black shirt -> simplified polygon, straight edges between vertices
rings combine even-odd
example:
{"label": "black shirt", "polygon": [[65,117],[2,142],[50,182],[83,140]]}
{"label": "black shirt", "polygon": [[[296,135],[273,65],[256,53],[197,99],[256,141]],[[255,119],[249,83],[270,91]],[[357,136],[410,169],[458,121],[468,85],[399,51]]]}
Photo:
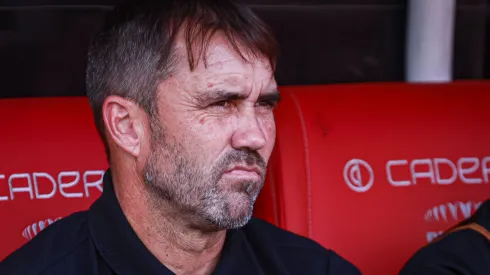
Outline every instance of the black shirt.
{"label": "black shirt", "polygon": [[[167,275],[174,274],[156,259],[135,234],[120,207],[113,189],[110,173],[106,173],[104,180],[104,191],[100,198],[86,211],[73,214],[50,225],[29,242],[9,256],[0,265],[0,275],[89,275],[139,275],[152,274]],[[313,241],[283,230],[258,219],[252,219],[247,225],[240,229],[228,231],[221,258],[213,274],[249,275],[254,274],[280,275],[295,274],[321,274],[356,275],[361,274],[358,269],[332,251],[325,249]]]}
{"label": "black shirt", "polygon": [[[459,274],[486,275],[490,274],[490,241],[478,232],[467,228],[466,230],[456,231],[431,244],[419,250],[407,263],[400,273],[400,275],[410,275],[414,274],[421,275],[454,275]],[[475,222],[490,231],[490,199],[482,204],[474,215],[457,226]]]}

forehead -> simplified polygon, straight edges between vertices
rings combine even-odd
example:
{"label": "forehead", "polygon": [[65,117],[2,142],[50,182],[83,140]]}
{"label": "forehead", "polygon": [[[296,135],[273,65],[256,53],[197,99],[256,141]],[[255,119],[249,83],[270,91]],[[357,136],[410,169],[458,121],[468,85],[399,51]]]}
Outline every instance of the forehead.
{"label": "forehead", "polygon": [[[259,85],[264,87],[268,86],[275,85],[274,75],[269,60],[265,57],[256,57],[249,53],[246,49],[240,48],[240,52],[244,56],[246,61],[233,47],[224,36],[218,33],[210,41],[202,55],[197,62],[193,70],[191,72],[188,62],[188,54],[183,39],[178,39],[176,45],[176,51],[179,61],[177,65],[178,74],[179,78],[185,78],[185,84],[196,86],[200,86],[194,88],[205,88],[207,87],[200,87],[204,85],[209,87],[217,84],[240,85],[248,86]],[[199,53],[194,49],[194,57],[198,59]]]}

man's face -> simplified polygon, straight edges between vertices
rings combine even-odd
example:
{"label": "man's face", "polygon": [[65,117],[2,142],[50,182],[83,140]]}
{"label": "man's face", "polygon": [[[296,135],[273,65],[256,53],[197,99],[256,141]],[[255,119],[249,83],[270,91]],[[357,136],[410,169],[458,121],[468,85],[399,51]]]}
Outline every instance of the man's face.
{"label": "man's face", "polygon": [[152,127],[151,148],[147,163],[143,172],[149,189],[158,199],[167,201],[196,227],[209,230],[237,228],[246,224],[252,215],[253,205],[264,183],[266,166],[275,142],[275,125],[273,115],[273,109],[278,99],[277,86],[267,59],[257,59],[252,57],[246,62],[232,48],[224,38],[218,35],[211,42],[206,53],[207,65],[201,60],[196,68],[191,72],[187,63],[183,43],[177,43],[177,52],[183,55],[177,65],[176,73],[161,83],[158,88],[158,116]]}

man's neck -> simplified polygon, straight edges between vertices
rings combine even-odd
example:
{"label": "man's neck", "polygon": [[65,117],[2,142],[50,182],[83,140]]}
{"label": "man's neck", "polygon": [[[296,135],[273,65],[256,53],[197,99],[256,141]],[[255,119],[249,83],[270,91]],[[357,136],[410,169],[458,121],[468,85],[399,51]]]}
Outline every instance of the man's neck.
{"label": "man's neck", "polygon": [[[115,193],[123,211],[131,226],[143,243],[148,249],[159,261],[176,274],[210,274],[215,268],[220,256],[226,236],[226,231],[210,232],[204,232],[191,227],[182,218],[182,216],[175,212],[170,206],[163,203],[156,204],[152,202],[152,198],[142,186],[142,183],[136,179],[129,181],[127,177],[120,177],[113,175]],[[121,182],[119,178],[125,178],[126,182]]]}

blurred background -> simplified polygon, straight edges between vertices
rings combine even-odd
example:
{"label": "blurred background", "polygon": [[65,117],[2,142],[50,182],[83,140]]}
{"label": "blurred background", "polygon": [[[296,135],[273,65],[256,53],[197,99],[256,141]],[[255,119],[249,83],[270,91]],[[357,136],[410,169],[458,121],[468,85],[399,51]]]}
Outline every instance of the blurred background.
{"label": "blurred background", "polygon": [[[277,74],[280,85],[294,85],[361,82],[406,81],[408,19],[409,1],[405,0],[247,0],[265,21],[273,27],[282,48]],[[1,97],[47,96],[58,95],[84,95],[84,66],[86,50],[91,35],[100,24],[104,15],[119,0],[2,0],[0,7],[0,73],[2,81]],[[452,79],[482,79],[490,77],[490,52],[486,45],[490,45],[490,14],[488,10],[489,0],[443,0],[442,7],[454,5],[454,25],[447,26],[454,36],[450,43],[451,49],[449,65]],[[437,35],[441,25],[425,31]],[[452,17],[451,10],[441,17]],[[431,0],[437,7],[439,0]],[[449,43],[443,40],[439,43]]]}

